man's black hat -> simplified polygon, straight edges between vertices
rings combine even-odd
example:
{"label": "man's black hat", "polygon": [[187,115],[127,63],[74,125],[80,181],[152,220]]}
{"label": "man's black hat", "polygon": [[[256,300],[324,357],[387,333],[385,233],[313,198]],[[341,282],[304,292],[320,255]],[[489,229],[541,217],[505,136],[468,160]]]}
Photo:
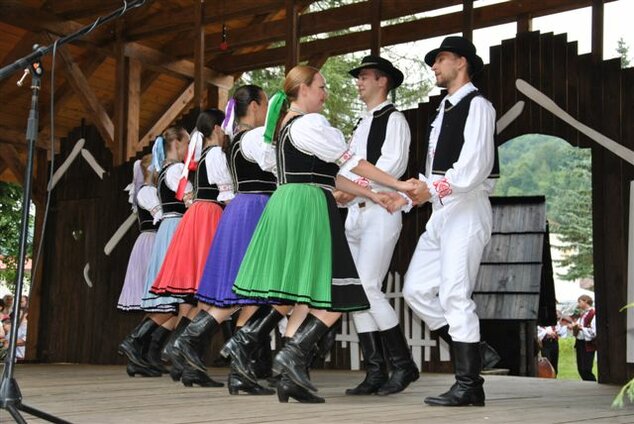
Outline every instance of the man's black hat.
{"label": "man's black hat", "polygon": [[385,73],[391,77],[394,89],[400,86],[404,79],[404,75],[400,70],[393,66],[389,60],[377,56],[369,55],[362,59],[361,65],[349,71],[349,74],[355,78],[358,78],[360,71],[364,69],[377,69]]}
{"label": "man's black hat", "polygon": [[446,51],[455,53],[466,58],[471,65],[473,75],[479,73],[483,68],[483,61],[476,53],[476,49],[472,42],[465,38],[460,36],[449,36],[444,39],[439,47],[427,53],[425,57],[425,63],[430,66],[433,66],[437,55],[442,51]]}

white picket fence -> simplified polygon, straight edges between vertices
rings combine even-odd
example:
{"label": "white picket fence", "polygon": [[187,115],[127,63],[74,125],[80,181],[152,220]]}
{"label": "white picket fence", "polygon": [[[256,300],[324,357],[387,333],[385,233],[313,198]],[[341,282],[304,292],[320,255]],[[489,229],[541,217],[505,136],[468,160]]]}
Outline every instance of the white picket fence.
{"label": "white picket fence", "polygon": [[[430,330],[412,311],[403,299],[402,290],[402,276],[398,273],[388,273],[386,296],[391,300],[398,317],[404,317],[404,331],[408,344],[411,348],[413,358],[420,371],[423,361],[430,361],[432,349],[440,349],[440,360],[444,362],[450,361],[449,346],[441,339],[439,347],[436,340],[430,338]],[[359,346],[358,336],[350,314],[345,314],[342,318],[341,333],[336,336],[336,341],[343,348],[349,348],[351,370],[359,370],[362,356]]]}

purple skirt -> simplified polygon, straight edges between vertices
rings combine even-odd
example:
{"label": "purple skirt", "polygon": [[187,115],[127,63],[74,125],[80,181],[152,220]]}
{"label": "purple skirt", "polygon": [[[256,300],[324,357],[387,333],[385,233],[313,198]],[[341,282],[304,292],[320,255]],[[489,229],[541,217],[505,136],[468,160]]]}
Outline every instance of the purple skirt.
{"label": "purple skirt", "polygon": [[248,305],[270,303],[262,300],[241,297],[232,291],[233,285],[242,261],[261,215],[270,197],[269,195],[259,194],[241,194],[236,196],[225,209],[219,223],[209,252],[196,297],[199,301],[219,307],[229,307],[235,305]]}
{"label": "purple skirt", "polygon": [[126,311],[136,311],[141,310],[141,301],[145,293],[145,283],[150,257],[156,236],[156,231],[149,232],[149,231],[140,234],[136,240],[131,253],[124,282],[117,305],[118,309]]}

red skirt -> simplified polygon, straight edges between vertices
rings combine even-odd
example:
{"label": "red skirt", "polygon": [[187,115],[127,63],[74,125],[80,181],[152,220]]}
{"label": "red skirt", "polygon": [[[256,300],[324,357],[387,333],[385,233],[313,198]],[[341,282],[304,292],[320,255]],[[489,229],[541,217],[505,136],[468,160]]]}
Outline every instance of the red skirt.
{"label": "red skirt", "polygon": [[182,296],[192,295],[196,293],[203,271],[212,241],[214,237],[223,209],[217,203],[208,201],[196,201],[185,213],[175,232],[166,254],[165,259],[150,291],[159,295]]}

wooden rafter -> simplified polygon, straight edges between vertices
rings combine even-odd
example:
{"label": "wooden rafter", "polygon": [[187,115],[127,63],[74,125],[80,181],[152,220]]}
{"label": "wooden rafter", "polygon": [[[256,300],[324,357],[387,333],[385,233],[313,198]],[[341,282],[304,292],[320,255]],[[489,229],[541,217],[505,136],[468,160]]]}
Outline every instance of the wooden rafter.
{"label": "wooden rafter", "polygon": [[170,103],[170,105],[155,122],[154,124],[139,141],[136,145],[134,152],[135,153],[148,146],[152,139],[162,133],[191,103],[194,97],[194,83],[191,83],[179,96],[174,102]]}
{"label": "wooden rafter", "polygon": [[15,147],[11,144],[0,142],[0,155],[4,160],[9,169],[14,175],[19,182],[22,183],[24,179],[25,169],[26,169],[22,159]]}
{"label": "wooden rafter", "polygon": [[[300,37],[340,30],[372,23],[372,7],[365,3],[355,3],[353,4],[330,9],[324,11],[302,14],[299,18],[299,33]],[[257,46],[277,42],[285,41],[287,24],[284,18],[275,20],[254,25],[250,25],[246,31],[240,31],[238,36],[233,37],[230,44],[232,48]],[[383,20],[392,19],[428,11],[442,7],[460,4],[462,0],[432,0],[428,1],[390,0],[389,7],[383,7],[381,16]],[[192,48],[191,43],[181,38],[178,43],[171,45],[168,52],[175,55],[191,56]],[[217,32],[208,35],[206,40],[207,50],[210,54],[217,54],[222,53],[218,46],[221,34]]]}
{"label": "wooden rafter", "polygon": [[101,136],[104,140],[107,146],[112,149],[114,148],[114,126],[111,119],[90,86],[87,79],[64,45],[59,50],[60,57],[64,65],[68,81],[80,100],[84,108],[90,115]]}
{"label": "wooden rafter", "polygon": [[[0,124],[0,135],[4,143],[12,144],[19,149],[26,149],[27,144],[26,141],[26,132]],[[36,142],[36,148],[45,149],[49,149],[50,146],[48,137],[39,136]],[[26,127],[26,115],[25,113],[24,130]]]}
{"label": "wooden rafter", "polygon": [[[533,16],[540,16],[583,7],[590,6],[593,0],[550,0],[546,2],[526,2],[513,0],[509,2],[474,8],[474,29],[514,22],[519,15],[526,14]],[[381,37],[384,46],[397,44],[429,38],[462,31],[463,20],[461,11],[417,20],[404,23],[383,27]],[[367,30],[304,43],[300,46],[300,61],[308,60],[313,56],[322,54],[337,55],[358,51],[368,48],[371,42],[371,31]],[[284,64],[286,57],[286,49],[282,47],[243,55],[233,55],[217,56],[216,61],[216,68],[223,72],[243,72],[254,69],[280,65]]]}

